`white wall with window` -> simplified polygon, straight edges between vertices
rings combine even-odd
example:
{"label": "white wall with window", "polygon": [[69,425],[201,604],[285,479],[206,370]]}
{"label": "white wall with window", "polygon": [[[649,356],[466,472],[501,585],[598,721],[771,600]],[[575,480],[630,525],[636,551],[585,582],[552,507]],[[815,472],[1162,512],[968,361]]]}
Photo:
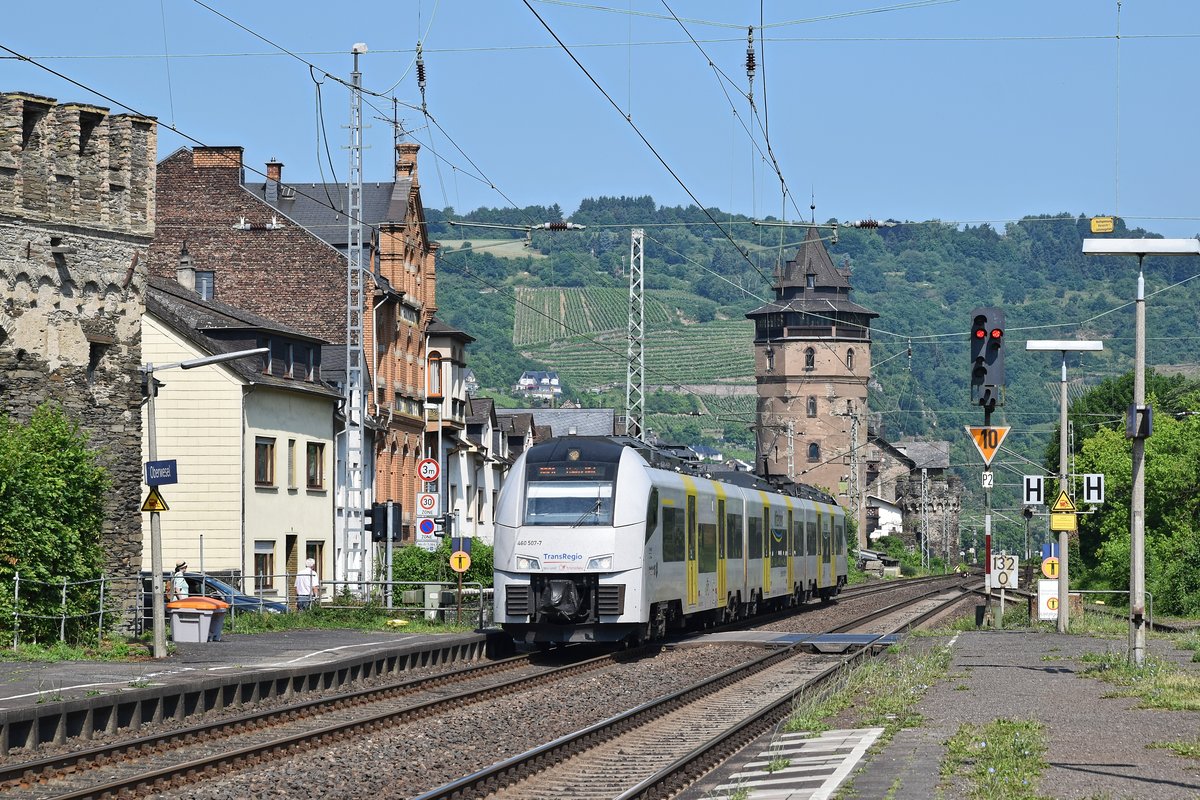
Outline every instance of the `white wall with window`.
{"label": "white wall with window", "polygon": [[[335,505],[335,494],[331,479],[335,466],[332,461],[335,450],[332,405],[328,398],[259,385],[245,397],[245,446],[253,461],[253,469],[247,470],[244,488],[246,539],[253,542],[253,552],[246,565],[246,574],[255,576],[255,588],[269,595],[286,596],[291,583],[282,576],[304,560],[312,550],[332,553]],[[318,562],[318,571],[323,574],[323,559]]]}

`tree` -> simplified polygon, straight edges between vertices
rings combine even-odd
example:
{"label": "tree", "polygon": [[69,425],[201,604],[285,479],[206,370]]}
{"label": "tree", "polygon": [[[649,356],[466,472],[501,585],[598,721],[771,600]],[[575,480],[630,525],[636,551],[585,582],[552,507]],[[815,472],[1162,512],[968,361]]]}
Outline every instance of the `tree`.
{"label": "tree", "polygon": [[[1200,554],[1200,419],[1190,416],[1177,419],[1169,413],[1156,413],[1153,435],[1146,440],[1145,476],[1145,561],[1146,587],[1153,597],[1155,613],[1190,615],[1200,612],[1200,575],[1194,567]],[[1130,504],[1132,477],[1131,444],[1122,431],[1104,426],[1085,440],[1075,464],[1079,473],[1104,473],[1106,502],[1090,515],[1080,515],[1079,561],[1084,566],[1083,579],[1088,584],[1122,591],[1129,589],[1130,565]],[[1156,398],[1149,399],[1156,412],[1163,411]],[[1189,396],[1192,403],[1200,401],[1199,393]]]}
{"label": "tree", "polygon": [[58,638],[59,616],[62,612],[62,586],[74,584],[66,594],[67,640],[74,643],[96,640],[95,612],[99,609],[99,583],[78,584],[100,578],[102,569],[103,496],[110,486],[106,470],[99,464],[96,452],[88,448],[86,435],[56,407],[42,404],[25,425],[0,417],[0,581],[6,588],[0,595],[0,626],[10,637],[14,606],[12,587],[16,575],[20,575],[20,638],[48,641]]}

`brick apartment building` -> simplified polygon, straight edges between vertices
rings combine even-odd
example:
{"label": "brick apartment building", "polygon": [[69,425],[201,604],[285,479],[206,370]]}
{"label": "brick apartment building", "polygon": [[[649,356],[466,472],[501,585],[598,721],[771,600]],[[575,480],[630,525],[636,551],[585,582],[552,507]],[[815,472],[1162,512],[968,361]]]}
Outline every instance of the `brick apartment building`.
{"label": "brick apartment building", "polygon": [[[265,164],[265,178],[244,168],[242,147],[198,147],[176,151],[159,164],[157,233],[151,251],[150,273],[172,278],[185,244],[195,267],[197,292],[272,319],[305,334],[333,342],[322,355],[325,380],[345,381],[347,241],[346,194],[344,185],[284,183],[282,163]],[[369,272],[363,312],[364,380],[368,388],[364,469],[376,502],[394,501],[403,505],[405,538],[412,541],[412,500],[417,490],[416,464],[423,457],[426,329],[436,310],[435,244],[427,239],[416,172],[417,144],[401,143],[398,147],[393,181],[363,184],[364,266]],[[351,542],[349,554],[338,553],[335,564],[368,563],[371,549]]]}

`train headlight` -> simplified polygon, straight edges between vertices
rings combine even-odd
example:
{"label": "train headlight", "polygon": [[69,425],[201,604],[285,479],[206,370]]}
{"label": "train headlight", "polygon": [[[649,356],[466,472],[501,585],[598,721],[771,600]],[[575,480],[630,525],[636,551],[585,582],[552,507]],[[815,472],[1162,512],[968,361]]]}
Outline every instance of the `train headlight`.
{"label": "train headlight", "polygon": [[539,570],[539,562],[537,558],[522,556],[517,556],[516,561],[516,567],[520,570]]}
{"label": "train headlight", "polygon": [[587,569],[592,570],[608,570],[612,569],[613,559],[613,555],[606,555],[604,556],[594,557],[590,559],[587,565]]}

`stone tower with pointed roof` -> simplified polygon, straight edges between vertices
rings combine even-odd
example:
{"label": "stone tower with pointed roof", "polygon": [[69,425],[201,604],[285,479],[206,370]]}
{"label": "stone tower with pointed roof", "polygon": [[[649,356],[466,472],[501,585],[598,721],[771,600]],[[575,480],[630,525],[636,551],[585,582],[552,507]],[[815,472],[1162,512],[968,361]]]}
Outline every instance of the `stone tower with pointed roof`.
{"label": "stone tower with pointed roof", "polygon": [[[864,485],[865,473],[865,448],[867,437],[867,385],[871,374],[870,321],[879,315],[850,301],[849,273],[834,266],[816,228],[812,227],[796,255],[775,274],[774,300],[746,314],[755,322],[754,346],[757,393],[756,430],[756,466],[762,472],[827,489],[844,503],[851,501],[851,490]],[[862,536],[864,509],[847,507],[847,512],[856,511]]]}

